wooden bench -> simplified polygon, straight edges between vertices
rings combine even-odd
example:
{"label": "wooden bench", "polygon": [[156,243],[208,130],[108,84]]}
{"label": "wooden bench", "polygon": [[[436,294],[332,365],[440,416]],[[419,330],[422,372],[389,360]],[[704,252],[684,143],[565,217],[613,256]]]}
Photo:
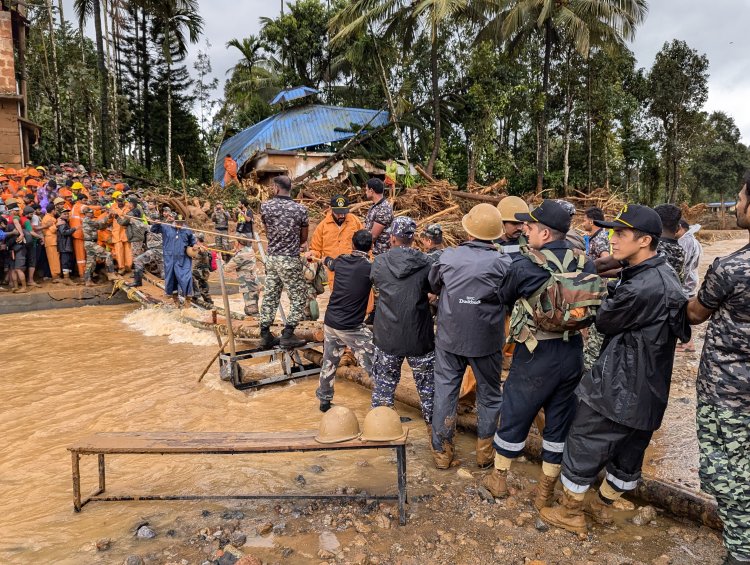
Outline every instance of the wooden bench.
{"label": "wooden bench", "polygon": [[[398,495],[366,496],[381,500],[398,500],[400,525],[406,524],[405,504],[407,500],[406,475],[406,437],[395,441],[381,442],[364,441],[358,439],[332,444],[322,444],[315,441],[316,430],[295,432],[237,432],[233,433],[213,432],[138,432],[96,433],[86,437],[68,448],[72,457],[72,469],[74,508],[79,513],[84,505],[92,501],[238,499],[362,499],[363,495],[336,495],[330,494],[308,495],[161,495],[129,496],[102,496],[105,490],[105,455],[121,454],[235,454],[383,449],[387,448],[396,450]],[[80,455],[98,455],[99,489],[83,501],[81,497]]]}

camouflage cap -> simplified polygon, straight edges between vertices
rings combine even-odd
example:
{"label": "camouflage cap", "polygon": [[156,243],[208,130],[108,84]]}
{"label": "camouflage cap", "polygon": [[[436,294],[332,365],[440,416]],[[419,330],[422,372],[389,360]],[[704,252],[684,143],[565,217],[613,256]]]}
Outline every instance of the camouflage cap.
{"label": "camouflage cap", "polygon": [[557,199],[554,201],[564,208],[567,213],[571,216],[575,215],[576,211],[576,210],[575,206],[571,203],[563,199]]}
{"label": "camouflage cap", "polygon": [[443,233],[442,228],[440,224],[430,224],[424,229],[423,234],[424,236],[430,238],[442,237]]}
{"label": "camouflage cap", "polygon": [[412,239],[417,229],[416,222],[411,218],[407,216],[400,216],[395,218],[386,232],[393,236],[404,239]]}

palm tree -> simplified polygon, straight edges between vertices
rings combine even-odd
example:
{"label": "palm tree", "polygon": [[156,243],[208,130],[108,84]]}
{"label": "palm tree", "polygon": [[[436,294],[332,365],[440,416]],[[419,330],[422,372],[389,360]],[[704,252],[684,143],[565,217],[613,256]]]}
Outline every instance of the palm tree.
{"label": "palm tree", "polygon": [[614,51],[624,46],[625,41],[634,39],[636,27],[644,21],[648,11],[647,0],[495,0],[494,14],[479,35],[480,39],[493,37],[505,43],[512,50],[536,33],[543,33],[544,49],[544,59],[542,80],[543,108],[537,129],[538,134],[537,173],[537,192],[543,188],[548,122],[549,82],[551,59],[553,46],[561,40],[568,41],[578,53],[587,58],[593,46]]}
{"label": "palm tree", "polygon": [[203,19],[198,12],[198,0],[150,0],[150,12],[153,17],[154,25],[153,31],[155,41],[160,44],[163,56],[167,66],[167,118],[168,124],[167,155],[166,159],[168,180],[172,181],[172,111],[171,66],[174,61],[183,58],[187,53],[188,41],[194,44],[198,42],[203,28]]}
{"label": "palm tree", "polygon": [[438,62],[440,41],[443,24],[454,18],[475,10],[482,2],[465,0],[353,0],[331,20],[331,28],[335,33],[332,44],[362,33],[367,33],[374,27],[380,27],[383,34],[383,39],[400,38],[405,49],[409,49],[421,33],[427,33],[430,41],[430,66],[434,129],[434,139],[432,152],[427,167],[427,172],[431,175],[439,153],[442,139],[440,109],[440,95]]}
{"label": "palm tree", "polygon": [[242,57],[227,73],[231,73],[230,86],[232,95],[244,97],[247,93],[251,96],[257,93],[266,98],[272,94],[275,88],[279,86],[279,82],[273,68],[275,62],[264,56],[264,44],[254,34],[240,40],[233,38],[226,44],[227,48],[233,47],[239,51]]}
{"label": "palm tree", "polygon": [[105,63],[105,57],[102,30],[100,0],[74,0],[74,8],[79,20],[79,24],[82,28],[89,17],[93,17],[94,23],[97,54],[97,63],[100,81],[100,119],[101,153],[102,163],[105,168],[110,166],[109,143],[109,85],[108,72]]}

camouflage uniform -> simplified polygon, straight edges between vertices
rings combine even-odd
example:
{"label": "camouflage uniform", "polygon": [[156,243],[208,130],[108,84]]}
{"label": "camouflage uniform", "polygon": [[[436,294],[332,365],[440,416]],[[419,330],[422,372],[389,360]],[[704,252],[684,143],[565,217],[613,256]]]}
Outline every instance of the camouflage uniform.
{"label": "camouflage uniform", "polygon": [[371,207],[366,215],[364,229],[371,231],[375,222],[384,226],[384,230],[373,243],[372,251],[372,255],[377,256],[389,250],[390,234],[386,233],[394,218],[393,209],[392,205],[385,197],[381,201]]}
{"label": "camouflage uniform", "polygon": [[725,546],[732,556],[741,560],[750,560],[750,434],[750,300],[750,244],[728,256],[716,259],[709,269],[698,294],[698,299],[702,305],[714,311],[707,328],[705,342],[701,358],[697,383],[697,431],[700,455],[700,477],[703,490],[713,495],[717,499],[719,513],[724,525],[723,533]]}
{"label": "camouflage uniform", "polygon": [[230,271],[236,271],[244,301],[245,307],[250,305],[257,306],[259,298],[260,284],[257,276],[256,265],[256,258],[253,246],[249,245],[241,248],[226,265]]}
{"label": "camouflage uniform", "polygon": [[422,356],[406,357],[389,354],[375,347],[372,373],[373,387],[371,404],[373,408],[379,406],[386,406],[393,407],[395,391],[401,376],[401,368],[405,358],[412,371],[415,383],[420,399],[422,415],[426,423],[430,424],[432,420],[434,388],[434,363],[435,355],[434,350]]}
{"label": "camouflage uniform", "polygon": [[211,254],[210,250],[199,250],[197,256],[193,261],[193,267],[192,271],[193,281],[193,285],[196,290],[199,297],[204,301],[213,305],[212,297],[210,296],[208,279],[210,274]]}
{"label": "camouflage uniform", "polygon": [[268,327],[273,323],[280,301],[282,289],[285,287],[289,296],[291,305],[287,318],[287,325],[295,327],[304,317],[304,312],[307,295],[307,285],[303,275],[302,263],[299,257],[301,243],[300,239],[301,229],[309,225],[307,209],[288,197],[277,196],[261,204],[261,218],[266,227],[266,233],[268,241],[268,256],[265,263],[266,279],[260,322],[261,327]]}
{"label": "camouflage uniform", "polygon": [[441,256],[445,250],[445,249],[440,248],[442,249],[434,249],[430,251],[426,252],[427,257],[431,260],[433,264],[437,264]]}
{"label": "camouflage uniform", "polygon": [[[228,233],[229,225],[229,214],[224,210],[215,210],[212,216],[212,220],[215,226],[215,230],[218,232]],[[229,240],[227,237],[217,235],[215,238],[215,244],[218,249],[222,250],[226,250],[230,249]]]}
{"label": "camouflage uniform", "polygon": [[114,272],[114,266],[111,253],[106,251],[102,246],[98,245],[98,231],[106,226],[108,222],[107,215],[98,221],[85,215],[82,227],[84,239],[84,246],[86,254],[86,264],[84,274],[84,278],[87,282],[91,279],[96,267],[97,260],[104,260],[107,268],[107,272]]}
{"label": "camouflage uniform", "polygon": [[352,330],[337,330],[324,324],[324,350],[321,371],[319,378],[319,386],[316,392],[317,398],[324,401],[332,401],[334,394],[334,384],[335,374],[341,358],[345,352],[347,347],[351,349],[359,365],[372,377],[373,372],[372,361],[374,351],[372,331],[364,325]]}
{"label": "camouflage uniform", "polygon": [[659,241],[657,249],[658,254],[663,256],[666,258],[667,262],[674,270],[676,272],[681,283],[684,282],[685,276],[685,272],[684,268],[685,260],[684,251],[677,240],[670,239],[662,237]]}
{"label": "camouflage uniform", "polygon": [[[136,255],[135,250],[133,252],[134,258],[134,269],[144,273],[148,266],[151,262],[158,268],[161,278],[164,279],[163,242],[162,235],[159,233],[147,232],[146,251],[140,254]],[[158,214],[149,216],[153,220],[159,220]]]}
{"label": "camouflage uniform", "polygon": [[608,234],[608,230],[600,228],[589,241],[588,248],[586,255],[593,261],[600,258],[605,253],[610,253],[610,244]]}

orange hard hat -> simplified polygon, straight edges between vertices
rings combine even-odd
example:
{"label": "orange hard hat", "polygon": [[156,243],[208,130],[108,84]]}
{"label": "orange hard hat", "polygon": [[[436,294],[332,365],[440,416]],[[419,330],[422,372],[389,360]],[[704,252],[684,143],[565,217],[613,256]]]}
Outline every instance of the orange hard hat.
{"label": "orange hard hat", "polygon": [[40,177],[41,173],[37,170],[33,168],[28,168],[26,172],[27,176],[32,177]]}
{"label": "orange hard hat", "polygon": [[101,188],[105,189],[111,187],[112,185],[109,181],[105,181],[101,183]]}
{"label": "orange hard hat", "polygon": [[64,197],[68,197],[72,196],[72,192],[70,189],[64,188],[58,192],[59,196]]}
{"label": "orange hard hat", "polygon": [[16,170],[17,169],[11,168],[10,167],[6,169],[6,174],[10,176],[14,176],[18,174]]}
{"label": "orange hard hat", "polygon": [[115,189],[119,191],[124,191],[125,189],[125,185],[122,183],[116,183],[114,186]]}
{"label": "orange hard hat", "polygon": [[26,187],[37,187],[40,185],[39,181],[36,180],[32,178],[30,178],[25,182]]}

